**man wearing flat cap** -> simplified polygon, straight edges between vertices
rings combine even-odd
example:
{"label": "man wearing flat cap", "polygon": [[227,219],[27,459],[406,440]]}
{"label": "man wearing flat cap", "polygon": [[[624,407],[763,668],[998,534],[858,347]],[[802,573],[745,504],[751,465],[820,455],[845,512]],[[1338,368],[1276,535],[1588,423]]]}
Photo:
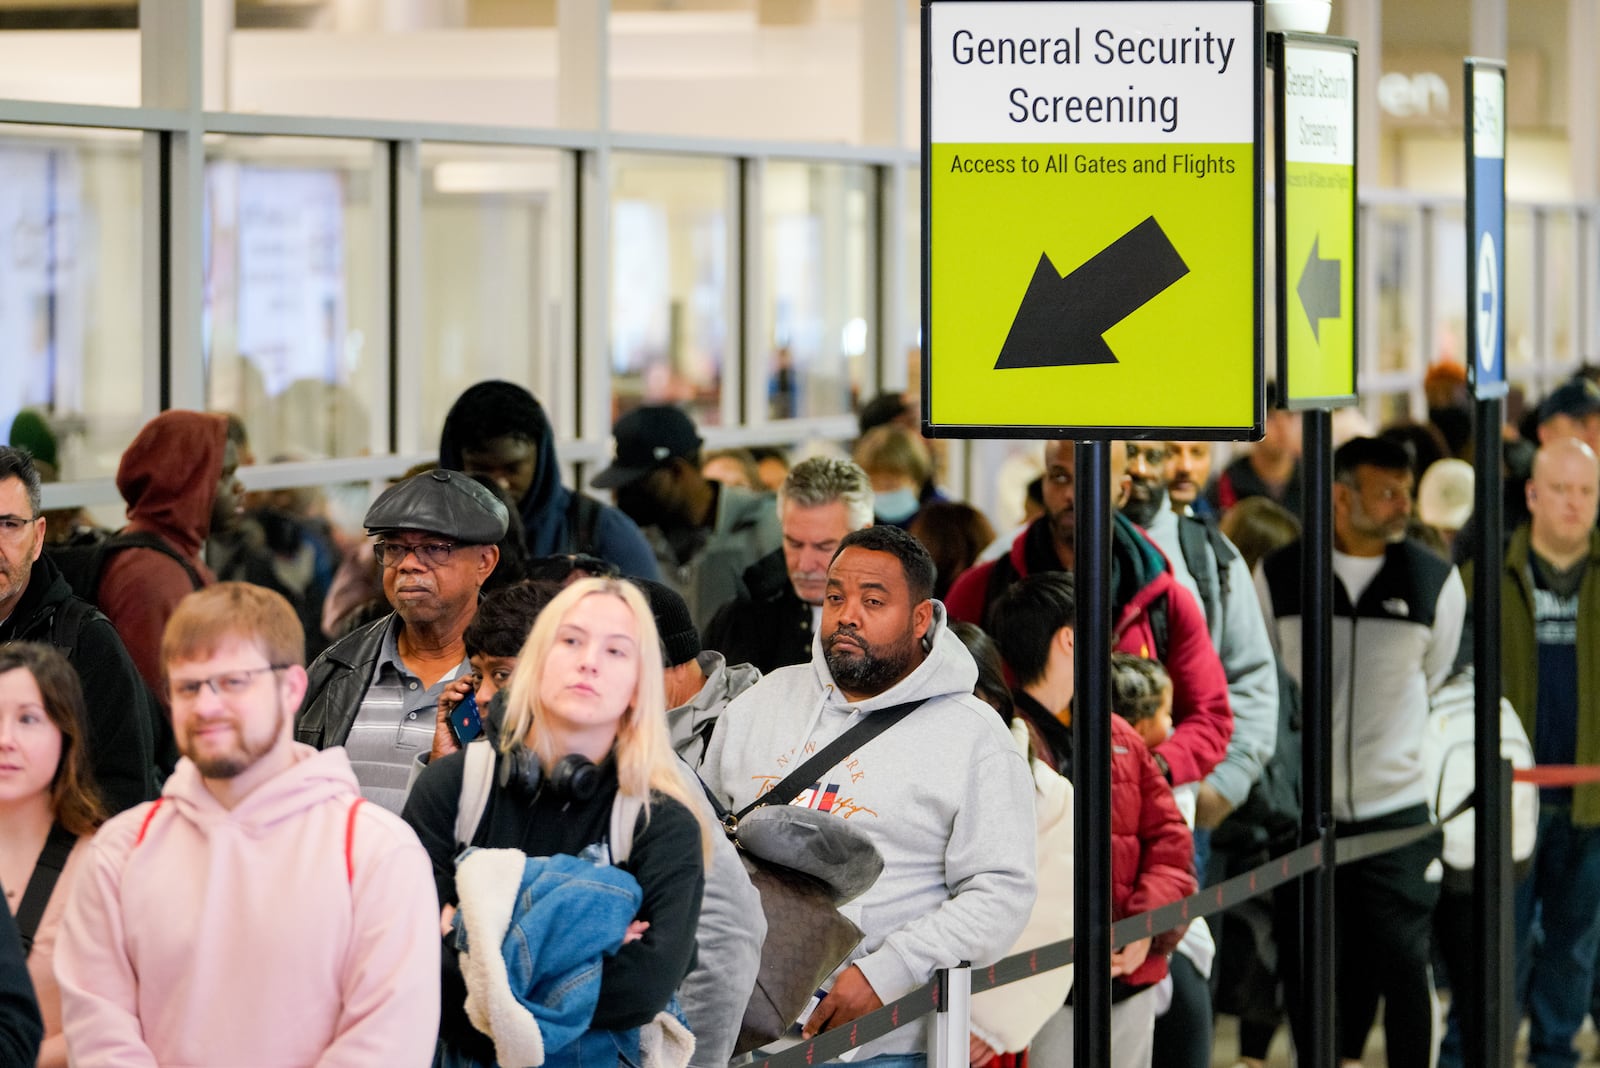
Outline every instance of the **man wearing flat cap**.
{"label": "man wearing flat cap", "polygon": [[462,635],[476,614],[480,590],[499,562],[497,543],[507,531],[508,513],[502,501],[471,477],[455,471],[435,470],[414,476],[386,490],[369,509],[363,524],[375,540],[375,555],[382,568],[382,587],[393,612],[351,633],[328,648],[311,666],[307,692],[296,722],[296,739],[319,749],[344,745],[365,798],[399,813],[411,762],[430,749],[439,694],[454,680],[471,672]]}

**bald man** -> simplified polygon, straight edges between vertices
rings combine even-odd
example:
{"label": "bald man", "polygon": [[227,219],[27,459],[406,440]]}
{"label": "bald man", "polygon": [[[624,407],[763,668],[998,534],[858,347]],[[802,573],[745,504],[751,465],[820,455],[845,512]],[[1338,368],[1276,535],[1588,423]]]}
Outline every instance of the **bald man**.
{"label": "bald man", "polygon": [[[1534,744],[1537,764],[1600,764],[1600,536],[1596,532],[1597,497],[1600,493],[1600,464],[1590,446],[1575,436],[1546,439],[1536,455],[1526,493],[1530,517],[1511,537],[1501,578],[1502,615],[1500,648],[1503,694],[1511,701]],[[1531,870],[1516,891],[1518,974],[1527,984],[1517,995],[1530,1017],[1529,1063],[1536,1066],[1576,1064],[1573,1040],[1588,1009],[1600,929],[1600,785],[1542,789],[1537,844]],[[1528,935],[1537,908],[1544,937],[1537,947],[1530,946]]]}

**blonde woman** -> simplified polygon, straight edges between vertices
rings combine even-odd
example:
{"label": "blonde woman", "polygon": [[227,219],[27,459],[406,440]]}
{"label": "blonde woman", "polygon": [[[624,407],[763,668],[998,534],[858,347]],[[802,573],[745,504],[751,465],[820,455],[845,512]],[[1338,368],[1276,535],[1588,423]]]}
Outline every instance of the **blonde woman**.
{"label": "blonde woman", "polygon": [[[613,803],[619,794],[643,803],[623,869],[637,881],[642,899],[619,951],[603,958],[598,974],[598,999],[582,1036],[554,1051],[555,1031],[543,1018],[545,1066],[638,1063],[639,1029],[668,1007],[693,958],[695,933],[712,830],[698,819],[680,781],[666,732],[660,644],[648,603],[634,585],[615,579],[583,579],[566,588],[540,614],[519,657],[503,700],[484,712],[496,763],[493,785],[469,846],[520,850],[529,857],[578,857],[608,864]],[[431,856],[446,926],[458,904],[456,826],[468,753],[433,760],[419,779],[403,812]],[[496,1041],[475,1027],[463,1005],[467,993],[454,931],[446,935],[439,1065],[480,1067],[495,1064]]]}

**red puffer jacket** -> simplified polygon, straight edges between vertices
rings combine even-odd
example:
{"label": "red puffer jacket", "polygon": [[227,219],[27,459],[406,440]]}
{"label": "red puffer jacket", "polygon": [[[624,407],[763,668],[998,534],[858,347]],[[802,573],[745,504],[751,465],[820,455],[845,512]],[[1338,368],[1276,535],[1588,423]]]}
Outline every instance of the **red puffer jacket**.
{"label": "red puffer jacket", "polygon": [[[1110,712],[1112,731],[1112,868],[1113,920],[1120,920],[1180,900],[1196,891],[1192,835],[1176,805],[1172,791],[1139,734],[1124,720]],[[1036,754],[1054,769],[1073,779],[1069,730],[1022,690],[1015,693],[1016,711],[1028,721]],[[1144,965],[1120,980],[1135,988],[1151,985],[1167,975],[1167,955],[1182,937],[1182,927],[1156,936]]]}

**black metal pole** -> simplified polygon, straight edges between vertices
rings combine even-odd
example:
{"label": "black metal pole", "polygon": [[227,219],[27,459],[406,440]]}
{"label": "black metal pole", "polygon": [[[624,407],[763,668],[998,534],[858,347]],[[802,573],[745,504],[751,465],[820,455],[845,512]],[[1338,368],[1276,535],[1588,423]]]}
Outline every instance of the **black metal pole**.
{"label": "black metal pole", "polygon": [[1332,796],[1331,657],[1333,591],[1332,476],[1331,416],[1327,410],[1307,410],[1303,416],[1302,455],[1302,749],[1302,844],[1323,843],[1322,865],[1308,873],[1301,882],[1300,1040],[1297,1063],[1303,1068],[1333,1068],[1337,1064],[1335,1034],[1334,876]]}
{"label": "black metal pole", "polygon": [[1111,496],[1109,447],[1105,442],[1077,442],[1075,449],[1075,568],[1076,590],[1074,715],[1072,720],[1075,840],[1074,987],[1074,1065],[1078,1068],[1110,1068],[1111,959],[1111,911],[1110,640],[1113,628],[1110,580],[1111,525],[1114,504]]}
{"label": "black metal pole", "polygon": [[1478,981],[1468,1004],[1479,1021],[1478,1044],[1466,1051],[1466,1064],[1490,1068],[1510,1063],[1513,1026],[1511,1017],[1513,949],[1509,833],[1509,773],[1501,755],[1500,717],[1501,669],[1499,637],[1501,616],[1500,581],[1504,553],[1501,454],[1502,398],[1494,397],[1475,401],[1475,532],[1478,548],[1473,566],[1472,621],[1475,662],[1475,800],[1473,902],[1474,946]]}

